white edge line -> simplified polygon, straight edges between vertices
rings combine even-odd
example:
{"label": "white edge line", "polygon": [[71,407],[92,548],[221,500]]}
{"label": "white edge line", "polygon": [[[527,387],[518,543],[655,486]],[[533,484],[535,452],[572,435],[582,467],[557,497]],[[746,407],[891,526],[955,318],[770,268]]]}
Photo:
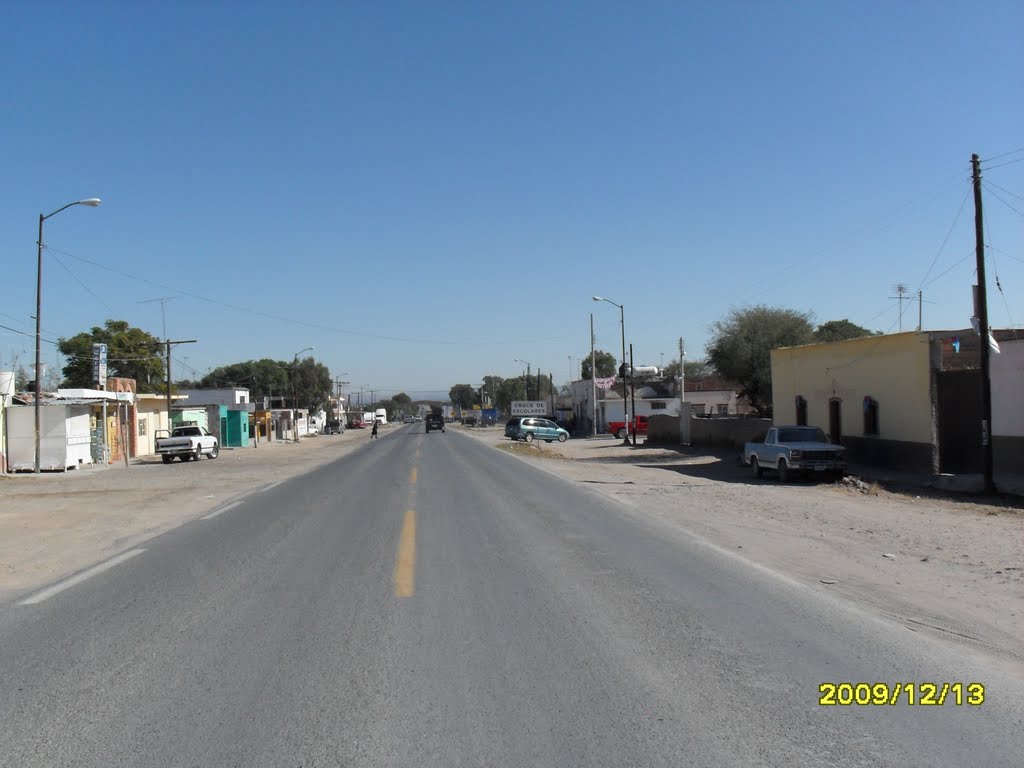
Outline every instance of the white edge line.
{"label": "white edge line", "polygon": [[285,480],[279,480],[264,487],[260,489],[257,493],[262,493],[270,490],[282,484]]}
{"label": "white edge line", "polygon": [[223,513],[232,509],[240,505],[243,501],[238,500],[205,515],[200,518],[202,520],[208,520],[216,517]]}
{"label": "white edge line", "polygon": [[18,605],[31,605],[40,603],[54,596],[67,589],[80,583],[146,551],[143,547],[124,552],[106,561],[96,565],[42,590],[29,597],[19,601]]}

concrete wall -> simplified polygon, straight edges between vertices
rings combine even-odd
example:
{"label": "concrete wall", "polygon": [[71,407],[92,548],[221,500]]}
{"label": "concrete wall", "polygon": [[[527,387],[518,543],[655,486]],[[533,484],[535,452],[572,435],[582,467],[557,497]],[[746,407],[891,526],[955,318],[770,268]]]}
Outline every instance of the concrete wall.
{"label": "concrete wall", "polygon": [[744,418],[691,418],[690,423],[690,445],[704,445],[713,447],[736,448],[742,448],[745,443],[766,432],[772,425],[772,419]]}
{"label": "concrete wall", "polygon": [[996,437],[1013,437],[1024,438],[1024,369],[1024,339],[1000,341],[1001,354],[990,355],[991,392],[992,396],[992,434]]}
{"label": "concrete wall", "polygon": [[652,445],[656,444],[676,446],[680,445],[680,417],[673,415],[656,415],[650,417],[646,443]]}
{"label": "concrete wall", "polygon": [[863,408],[864,398],[870,396],[879,403],[879,435],[866,438],[932,445],[931,369],[929,359],[929,336],[925,333],[903,333],[773,350],[771,354],[774,419],[777,424],[796,423],[795,399],[798,395],[806,398],[808,423],[829,430],[829,402],[833,397],[842,400],[841,429],[843,436],[864,437]]}

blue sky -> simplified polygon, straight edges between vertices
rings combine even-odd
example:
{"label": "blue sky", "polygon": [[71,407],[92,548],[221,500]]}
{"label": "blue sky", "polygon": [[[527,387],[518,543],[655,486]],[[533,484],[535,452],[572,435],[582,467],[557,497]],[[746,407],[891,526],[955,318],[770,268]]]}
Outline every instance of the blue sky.
{"label": "blue sky", "polygon": [[[77,198],[101,197],[100,208],[73,207],[46,222],[43,309],[44,338],[71,336],[113,316],[163,337],[160,297],[164,297],[168,335],[200,342],[176,349],[176,367],[197,370],[253,358],[289,359],[304,346],[356,388],[418,392],[520,373],[520,358],[564,381],[587,348],[591,312],[599,347],[619,355],[619,311],[590,297],[600,294],[625,305],[626,331],[638,364],[668,362],[685,336],[688,359],[701,358],[712,325],[733,307],[761,303],[813,312],[818,321],[846,318],[876,330],[898,330],[895,283],[924,291],[926,328],[966,327],[971,311],[974,235],[968,168],[973,151],[983,158],[991,317],[997,327],[1024,324],[1024,4],[1008,2],[548,2],[109,3],[6,3],[0,11],[0,245],[5,275],[0,325],[0,368],[32,361],[34,305],[37,217]],[[905,306],[904,328],[916,324],[916,307]]]}

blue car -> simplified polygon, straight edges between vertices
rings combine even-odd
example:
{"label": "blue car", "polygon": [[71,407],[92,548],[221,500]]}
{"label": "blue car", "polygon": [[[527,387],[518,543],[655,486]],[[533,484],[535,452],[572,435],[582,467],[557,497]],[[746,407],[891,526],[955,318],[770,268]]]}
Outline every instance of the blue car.
{"label": "blue car", "polygon": [[569,432],[558,426],[551,420],[540,417],[520,417],[509,424],[506,429],[506,433],[514,440],[522,440],[529,443],[537,439],[550,443],[554,441],[565,442],[569,437]]}

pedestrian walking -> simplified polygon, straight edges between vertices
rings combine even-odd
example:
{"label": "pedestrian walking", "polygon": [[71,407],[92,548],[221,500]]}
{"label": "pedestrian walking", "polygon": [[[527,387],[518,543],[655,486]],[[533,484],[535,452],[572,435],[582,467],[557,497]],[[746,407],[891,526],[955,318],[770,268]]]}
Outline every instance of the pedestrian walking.
{"label": "pedestrian walking", "polygon": [[371,433],[371,439],[378,437],[378,430],[379,420],[375,418],[373,422]]}

